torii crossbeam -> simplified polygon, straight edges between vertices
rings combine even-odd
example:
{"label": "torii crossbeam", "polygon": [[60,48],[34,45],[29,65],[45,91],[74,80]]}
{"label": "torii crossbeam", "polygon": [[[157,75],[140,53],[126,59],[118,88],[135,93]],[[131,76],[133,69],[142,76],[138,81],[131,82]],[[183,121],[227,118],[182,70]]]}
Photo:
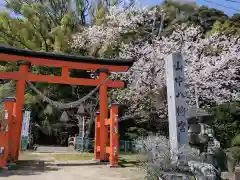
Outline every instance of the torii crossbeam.
{"label": "torii crossbeam", "polygon": [[[14,62],[18,63],[20,69],[16,72],[0,72],[0,79],[15,80],[17,81],[16,86],[16,106],[14,111],[15,115],[14,122],[11,128],[15,129],[14,130],[14,134],[15,138],[13,138],[14,149],[10,151],[12,151],[14,160],[18,159],[20,145],[20,141],[22,121],[22,110],[24,102],[24,97],[26,82],[26,80],[32,82],[44,82],[53,83],[74,85],[95,86],[101,85],[99,89],[100,99],[99,131],[100,145],[100,160],[107,160],[105,155],[106,151],[107,136],[107,130],[105,127],[105,121],[108,117],[108,107],[107,88],[124,88],[126,84],[122,81],[116,80],[106,80],[109,72],[124,72],[128,70],[132,65],[134,61],[132,60],[118,60],[102,59],[90,57],[82,57],[63,54],[59,54],[33,51],[2,46],[0,46],[0,61]],[[33,74],[30,70],[30,65],[35,65],[61,68],[61,76],[43,75]],[[95,79],[79,78],[69,77],[69,71],[71,69],[95,71],[99,71],[99,78]],[[0,148],[1,146],[1,139],[0,141]],[[100,83],[105,82],[102,84]]]}

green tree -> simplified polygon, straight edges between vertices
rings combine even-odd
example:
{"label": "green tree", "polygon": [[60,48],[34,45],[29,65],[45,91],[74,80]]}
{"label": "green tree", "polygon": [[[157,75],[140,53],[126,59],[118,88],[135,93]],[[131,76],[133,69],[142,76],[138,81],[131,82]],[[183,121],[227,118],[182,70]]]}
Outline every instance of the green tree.
{"label": "green tree", "polygon": [[106,16],[109,11],[109,8],[113,7],[111,6],[116,6],[120,4],[121,4],[121,0],[96,0],[92,1],[89,11],[90,11],[90,13],[91,24],[94,24],[99,25],[105,22],[106,22],[105,16]]}
{"label": "green tree", "polygon": [[[191,24],[200,25],[203,29],[206,32],[210,31],[213,25],[216,21],[221,21],[219,22],[223,23],[227,20],[229,20],[229,17],[223,12],[213,8],[209,8],[205,6],[200,6],[202,7],[197,6],[196,3],[180,3],[173,1],[169,0],[165,0],[161,5],[153,7],[158,9],[157,10],[158,14],[157,16],[156,23],[155,23],[157,28],[161,27],[160,26],[161,21],[165,21],[163,23],[163,31],[165,35],[167,35],[171,34],[177,24],[187,23]],[[164,13],[164,18],[162,18],[162,17]]]}
{"label": "green tree", "polygon": [[8,8],[12,7],[12,10],[18,13],[21,18],[17,17],[10,17],[9,13],[3,12],[0,15],[0,38],[2,42],[11,46],[22,48],[28,48],[26,49],[60,52],[69,52],[68,42],[70,39],[72,33],[76,27],[73,20],[74,16],[71,12],[65,14],[61,16],[61,19],[55,18],[54,19],[49,16],[50,12],[46,12],[45,6],[39,3],[27,4],[26,3],[22,4],[17,9],[16,4],[16,0],[12,5],[9,1]]}
{"label": "green tree", "polygon": [[[71,41],[72,33],[79,29],[80,25],[84,20],[78,19],[75,10],[69,9],[69,4],[62,3],[63,1],[51,0],[47,1],[9,0],[7,3],[7,7],[10,11],[14,11],[18,16],[12,17],[6,12],[0,12],[0,43],[18,48],[24,48],[39,51],[71,53],[71,49],[68,42]],[[52,114],[48,114],[44,111],[47,106],[36,95],[31,89],[26,89],[25,99],[25,103],[33,109],[33,121],[42,133],[50,135],[56,133],[58,128],[52,125],[60,120],[59,119],[61,112],[54,110]],[[41,83],[36,83],[35,86],[47,96],[56,100],[63,100],[68,101],[75,100],[78,98],[75,94],[69,93],[75,89],[71,86],[63,86],[51,84]],[[0,98],[6,96],[15,96],[15,83],[10,81],[1,86],[0,91]],[[32,72],[39,74],[52,74],[57,75],[61,72],[56,68],[51,68],[32,66]],[[0,67],[2,71],[13,71],[17,69],[16,63],[1,63]],[[82,95],[86,94],[86,88],[85,91]],[[64,1],[66,3],[71,1]]]}
{"label": "green tree", "polygon": [[222,148],[227,148],[231,147],[231,140],[240,133],[240,124],[239,120],[240,116],[240,106],[239,102],[230,102],[232,103],[227,103],[214,107],[211,108],[210,111],[212,114],[214,118],[213,125],[212,123],[215,132],[216,134],[216,138],[220,141]]}
{"label": "green tree", "polygon": [[214,33],[221,32],[225,34],[240,34],[240,29],[236,24],[236,23],[230,20],[228,20],[223,22],[217,21],[215,22],[212,27],[211,33]]}
{"label": "green tree", "polygon": [[234,16],[231,17],[231,22],[232,20],[235,24],[236,22],[236,25],[240,26],[240,13],[236,13],[232,15]]}
{"label": "green tree", "polygon": [[221,11],[213,8],[209,8],[205,6],[202,6],[202,7],[195,9],[197,10],[190,15],[192,16],[189,16],[189,21],[194,22],[196,24],[200,25],[205,29],[203,30],[207,31],[211,30],[213,24],[217,21],[223,22],[229,19],[229,17]]}

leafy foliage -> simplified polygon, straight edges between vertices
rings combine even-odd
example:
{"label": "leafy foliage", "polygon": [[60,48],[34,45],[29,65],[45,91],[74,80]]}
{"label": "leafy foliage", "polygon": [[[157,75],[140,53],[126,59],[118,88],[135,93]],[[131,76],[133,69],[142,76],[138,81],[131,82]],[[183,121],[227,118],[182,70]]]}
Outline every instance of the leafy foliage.
{"label": "leafy foliage", "polygon": [[237,136],[233,138],[232,143],[233,148],[235,146],[240,146],[240,134],[238,135]]}
{"label": "leafy foliage", "polygon": [[225,148],[231,147],[232,145],[230,140],[232,139],[240,133],[239,112],[239,103],[234,102],[232,103],[228,103],[224,104],[214,107],[211,109],[210,110],[214,118],[215,118],[212,125],[213,125],[214,130],[216,133],[216,137],[220,142],[222,147]]}
{"label": "leafy foliage", "polygon": [[[69,44],[72,33],[80,27],[79,19],[77,18],[75,13],[70,7],[69,1],[56,1],[48,0],[44,1],[14,0],[9,0],[6,7],[15,12],[18,16],[12,17],[6,12],[0,12],[0,42],[3,44],[19,48],[24,48],[38,51],[61,52],[65,52],[70,53],[71,51]],[[32,132],[39,134],[39,132],[49,135],[53,135],[57,128],[52,125],[59,121],[59,112],[55,111],[51,114],[44,114],[44,110],[46,106],[36,95],[31,89],[27,89],[25,96],[25,103],[33,110],[32,114],[33,126],[34,130]],[[60,85],[49,85],[37,82],[36,87],[46,95],[55,99],[64,99],[67,101],[76,100],[76,94],[72,94],[72,92],[81,93],[81,91],[78,92],[78,88],[74,88],[70,86],[61,87],[61,91],[58,91]],[[32,71],[37,74],[50,74],[59,75],[60,71],[56,68],[50,68],[34,66],[32,67]],[[1,87],[1,97],[8,96],[14,96],[16,87],[8,83]],[[1,67],[1,71],[12,71],[17,70],[16,64],[10,63],[3,63]],[[79,1],[75,3],[80,3]]]}
{"label": "leafy foliage", "polygon": [[[10,17],[9,13],[2,12],[0,16],[0,27],[1,31],[0,38],[4,43],[14,47],[25,48],[33,50],[38,50],[60,52],[68,52],[68,47],[67,45],[74,27],[74,22],[72,22],[73,16],[70,12],[63,15],[56,23],[57,19],[51,19],[46,11],[45,6],[39,3],[35,3],[29,4],[24,3],[19,5],[18,9],[15,10],[24,18],[20,18]],[[9,2],[9,7],[13,8],[17,6],[17,1],[14,1],[14,5]],[[66,38],[61,38],[64,36]]]}
{"label": "leafy foliage", "polygon": [[231,166],[232,170],[231,168],[230,171],[234,170],[234,167],[240,164],[240,134],[239,134],[233,138],[232,141],[232,146],[226,150],[228,157],[228,163],[230,163],[232,167]]}

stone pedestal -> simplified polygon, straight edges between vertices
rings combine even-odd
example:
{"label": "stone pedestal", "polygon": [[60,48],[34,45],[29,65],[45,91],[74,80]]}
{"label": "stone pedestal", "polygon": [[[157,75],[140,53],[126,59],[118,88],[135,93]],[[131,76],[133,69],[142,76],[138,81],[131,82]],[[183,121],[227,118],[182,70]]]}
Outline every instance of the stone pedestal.
{"label": "stone pedestal", "polygon": [[235,168],[235,173],[234,176],[235,174],[235,179],[233,180],[240,180],[240,166],[239,166]]}
{"label": "stone pedestal", "polygon": [[201,158],[202,162],[206,163],[211,164],[215,167],[216,167],[216,162],[214,153],[208,152],[207,153],[203,153],[201,154]]}
{"label": "stone pedestal", "polygon": [[171,173],[164,175],[164,177],[163,178],[159,177],[158,180],[191,180],[195,177],[194,176],[182,173],[174,173],[172,174]]}

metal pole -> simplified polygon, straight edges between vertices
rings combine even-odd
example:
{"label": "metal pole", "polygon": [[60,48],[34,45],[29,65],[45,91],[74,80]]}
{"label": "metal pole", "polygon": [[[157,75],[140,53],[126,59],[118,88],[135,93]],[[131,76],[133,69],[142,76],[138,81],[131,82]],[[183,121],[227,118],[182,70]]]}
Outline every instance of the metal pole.
{"label": "metal pole", "polygon": [[79,133],[79,137],[81,135],[81,131],[80,124],[81,120],[82,119],[78,118],[78,123]]}
{"label": "metal pole", "polygon": [[82,132],[82,136],[84,139],[85,135],[85,119],[83,115],[83,122],[82,129],[83,127]]}
{"label": "metal pole", "polygon": [[84,152],[85,149],[85,145],[84,147],[85,143],[85,137],[84,139],[85,135],[85,118],[83,115],[82,122],[83,120],[82,125],[82,149]]}

